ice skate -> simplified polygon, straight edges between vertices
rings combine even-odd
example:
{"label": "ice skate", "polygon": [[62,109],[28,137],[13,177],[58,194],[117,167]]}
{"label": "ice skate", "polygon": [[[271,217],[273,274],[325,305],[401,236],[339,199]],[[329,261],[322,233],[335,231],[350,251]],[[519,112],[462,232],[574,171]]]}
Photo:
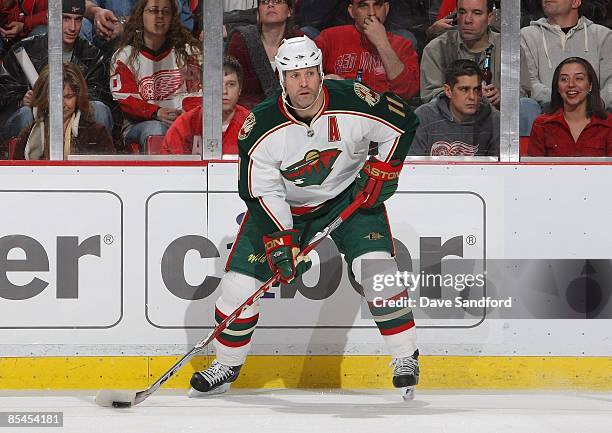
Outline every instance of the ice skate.
{"label": "ice skate", "polygon": [[237,379],[242,366],[227,366],[220,363],[215,359],[212,364],[205,370],[194,373],[190,381],[191,388],[188,394],[189,398],[195,398],[206,397],[214,395],[222,394],[228,391],[232,383]]}
{"label": "ice skate", "polygon": [[394,359],[391,364],[394,366],[393,375],[393,383],[394,387],[399,388],[403,399],[407,401],[414,399],[414,391],[419,379],[419,366],[418,361],[419,351],[417,349],[412,356]]}

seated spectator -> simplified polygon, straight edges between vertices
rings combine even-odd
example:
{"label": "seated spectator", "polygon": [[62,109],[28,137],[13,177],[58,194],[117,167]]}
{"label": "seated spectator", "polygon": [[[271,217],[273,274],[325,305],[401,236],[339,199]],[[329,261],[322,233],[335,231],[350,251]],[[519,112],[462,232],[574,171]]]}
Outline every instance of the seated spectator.
{"label": "seated spectator", "polygon": [[125,117],[124,127],[122,133],[126,144],[138,143],[143,152],[148,136],[165,134],[168,128],[181,113],[195,107],[201,100],[202,91],[201,76],[202,55],[199,42],[181,25],[176,2],[172,0],[139,0],[133,13],[127,23],[117,51],[114,55],[111,66],[111,90]]}
{"label": "seated spectator", "polygon": [[0,0],[0,59],[10,47],[10,45],[25,37],[43,34],[47,32],[47,9],[48,5],[47,0],[26,0],[22,1],[14,0]]}
{"label": "seated spectator", "polygon": [[6,36],[7,32],[18,22],[20,11],[16,0],[0,0],[0,62],[3,57],[10,46],[10,44],[16,40],[16,38],[9,38]]}
{"label": "seated spectator", "polygon": [[581,156],[612,156],[612,115],[605,111],[604,104],[600,94],[599,84],[595,70],[587,60],[579,57],[571,57],[564,60],[558,65],[553,75],[550,106],[545,114],[538,116],[534,122],[530,138],[528,152],[530,156],[545,156],[558,157]]}
{"label": "seated spectator", "polygon": [[[71,154],[107,154],[114,153],[113,143],[109,133],[104,126],[94,121],[90,114],[87,87],[85,80],[78,66],[72,63],[64,63],[63,70],[63,80],[64,84],[63,97],[64,157]],[[35,122],[21,131],[17,138],[14,159],[23,159],[30,160],[49,159],[49,74],[48,67],[44,67],[33,88],[32,104],[35,114]]]}
{"label": "seated spectator", "polygon": [[[62,35],[63,61],[77,64],[86,78],[92,113],[96,122],[102,124],[111,132],[113,123],[110,107],[112,100],[108,86],[108,75],[107,66],[99,50],[87,41],[79,36],[84,10],[84,0],[64,0],[62,6]],[[0,134],[0,142],[15,136],[34,121],[31,107],[32,101],[32,94],[31,85],[18,59],[18,53],[24,50],[38,73],[48,62],[48,36],[44,34],[28,38],[14,45],[5,57],[4,62],[0,70],[0,107],[6,119],[6,123]]]}
{"label": "seated spectator", "polygon": [[[223,156],[232,155],[237,158],[238,152],[237,142],[239,132],[250,111],[237,103],[242,89],[243,77],[243,71],[238,61],[230,56],[225,56],[223,64],[223,98],[222,113],[223,117],[222,150]],[[202,141],[202,105],[180,116],[169,129],[162,144],[160,154],[191,154],[194,147],[194,141]]]}
{"label": "seated spectator", "polygon": [[[116,49],[119,39],[123,32],[125,24],[131,15],[137,3],[137,0],[86,0],[86,11],[85,15],[87,19],[84,25],[83,34],[86,38],[94,43],[109,59]],[[186,29],[190,31],[194,31],[194,17],[191,10],[189,0],[176,0],[180,9],[180,14],[181,22]]]}
{"label": "seated spectator", "polygon": [[482,93],[494,107],[499,107],[501,96],[500,90],[501,74],[501,38],[499,33],[492,31],[489,27],[494,17],[493,12],[494,0],[457,0],[457,29],[449,30],[432,40],[424,49],[421,61],[421,82],[420,91],[422,102],[428,102],[443,91],[445,72],[448,67],[455,59],[470,59],[479,64],[482,69],[484,65],[487,52],[491,53],[491,65],[492,79],[491,84],[483,86]]}
{"label": "seated spectator", "polygon": [[456,8],[457,0],[441,0],[436,16],[436,20],[426,31],[428,37],[432,39],[438,36],[444,32],[453,28],[456,24]]}
{"label": "seated spectator", "polygon": [[294,30],[291,18],[293,14],[293,0],[258,0],[258,25],[249,25],[236,27],[228,37],[227,54],[236,58],[243,67],[245,80],[239,103],[249,109],[280,90],[278,78],[275,72],[275,65],[274,58],[283,39],[299,36],[303,33]]}
{"label": "seated spectator", "polygon": [[[612,0],[582,0],[578,12],[595,23],[608,27],[612,26]],[[541,18],[544,14],[542,8],[542,0],[521,0],[521,28],[530,25],[530,22]]]}
{"label": "seated spectator", "polygon": [[407,100],[411,98],[418,92],[419,80],[418,58],[415,50],[409,41],[386,31],[384,24],[389,11],[389,0],[351,0],[347,10],[354,21],[354,25],[333,27],[322,31],[315,41],[323,53],[323,68],[327,78],[344,79],[355,79],[359,70],[362,70],[362,82],[378,93],[391,91]]}
{"label": "seated spectator", "polygon": [[414,139],[408,155],[433,156],[499,156],[500,124],[500,114],[491,104],[482,98],[482,73],[477,63],[470,60],[460,59],[450,64],[447,70],[443,93],[440,94],[430,102],[419,107],[415,110],[420,122]]}
{"label": "seated spectator", "polygon": [[[542,7],[546,17],[540,19],[521,29],[521,46],[524,56],[521,61],[526,62],[532,91],[531,99],[522,99],[520,107],[524,120],[520,127],[520,135],[527,135],[534,118],[540,113],[540,107],[545,109],[551,100],[551,85],[555,68],[566,58],[572,56],[582,56],[592,65],[601,84],[601,96],[606,107],[612,108],[612,30],[594,23],[579,13],[581,2],[574,0],[558,0],[554,2],[542,0]],[[526,112],[532,113],[525,117]]]}

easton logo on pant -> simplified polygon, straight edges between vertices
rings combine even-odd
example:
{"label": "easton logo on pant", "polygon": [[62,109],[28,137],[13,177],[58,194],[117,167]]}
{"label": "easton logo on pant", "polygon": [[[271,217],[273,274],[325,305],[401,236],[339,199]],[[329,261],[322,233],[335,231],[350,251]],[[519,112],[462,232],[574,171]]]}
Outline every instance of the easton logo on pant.
{"label": "easton logo on pant", "polygon": [[281,171],[282,176],[289,181],[293,182],[297,187],[305,187],[315,185],[321,185],[332,171],[334,164],[341,152],[338,148],[323,150],[324,151],[311,150],[306,153],[303,159],[293,164]]}

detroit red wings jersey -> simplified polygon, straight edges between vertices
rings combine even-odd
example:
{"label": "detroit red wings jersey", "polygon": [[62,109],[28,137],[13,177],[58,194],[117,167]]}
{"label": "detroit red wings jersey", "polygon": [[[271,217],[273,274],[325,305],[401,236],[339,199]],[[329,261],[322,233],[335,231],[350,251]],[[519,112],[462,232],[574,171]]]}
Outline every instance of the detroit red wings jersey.
{"label": "detroit red wings jersey", "polygon": [[156,56],[147,51],[141,50],[134,60],[134,67],[129,67],[128,60],[134,47],[128,46],[115,54],[111,68],[111,75],[110,82],[113,98],[119,102],[122,110],[131,120],[150,120],[159,107],[188,110],[199,103],[202,95],[200,57],[195,55],[189,64],[181,68],[177,64],[175,50],[171,47]]}
{"label": "detroit red wings jersey", "polygon": [[326,81],[323,89],[325,101],[321,110],[307,126],[288,112],[280,98],[271,98],[254,108],[245,121],[239,135],[240,174],[238,191],[264,234],[293,227],[293,215],[298,215],[324,208],[328,202],[341,194],[352,184],[366,160],[371,140],[379,144],[379,160],[404,159],[414,136],[418,120],[402,99],[392,93],[378,94],[362,84],[351,81],[331,81]]}

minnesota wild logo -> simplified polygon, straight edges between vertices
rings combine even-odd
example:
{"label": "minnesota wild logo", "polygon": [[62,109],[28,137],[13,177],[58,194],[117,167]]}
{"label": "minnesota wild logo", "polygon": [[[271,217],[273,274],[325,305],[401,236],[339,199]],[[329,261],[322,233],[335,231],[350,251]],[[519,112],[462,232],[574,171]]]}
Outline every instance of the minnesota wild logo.
{"label": "minnesota wild logo", "polygon": [[378,103],[380,99],[380,95],[372,90],[368,87],[358,82],[354,82],[354,90],[357,96],[363,100],[372,107]]}
{"label": "minnesota wild logo", "polygon": [[254,114],[251,112],[245,120],[239,132],[238,139],[241,140],[245,140],[249,135],[254,127],[256,123],[256,119]]}
{"label": "minnesota wild logo", "polygon": [[315,185],[321,185],[332,171],[334,164],[341,152],[338,148],[334,148],[321,151],[315,150],[311,150],[307,152],[302,160],[295,163],[281,171],[282,176],[286,179],[292,182],[299,187],[305,187]]}

